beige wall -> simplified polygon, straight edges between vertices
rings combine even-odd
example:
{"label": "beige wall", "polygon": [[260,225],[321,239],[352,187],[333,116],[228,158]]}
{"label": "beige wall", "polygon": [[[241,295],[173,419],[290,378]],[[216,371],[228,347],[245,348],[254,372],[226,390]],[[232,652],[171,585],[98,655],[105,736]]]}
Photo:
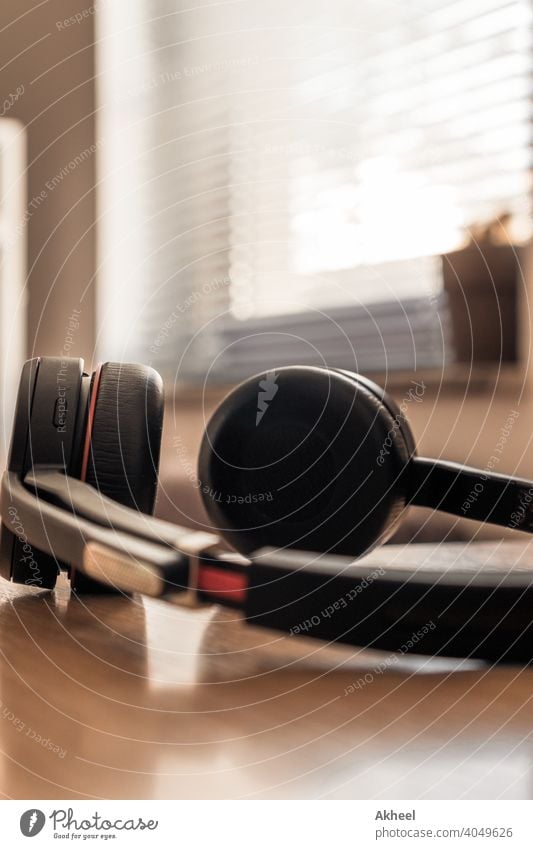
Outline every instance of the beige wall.
{"label": "beige wall", "polygon": [[28,283],[29,289],[28,354],[58,355],[64,344],[66,324],[73,308],[82,310],[71,354],[92,358],[95,314],[94,274],[95,270],[95,158],[93,14],[87,12],[81,23],[64,26],[61,22],[90,5],[80,0],[50,0],[43,4],[26,0],[2,0],[0,7],[0,78],[2,98],[24,86],[24,92],[5,114],[23,121],[27,128],[28,150]]}

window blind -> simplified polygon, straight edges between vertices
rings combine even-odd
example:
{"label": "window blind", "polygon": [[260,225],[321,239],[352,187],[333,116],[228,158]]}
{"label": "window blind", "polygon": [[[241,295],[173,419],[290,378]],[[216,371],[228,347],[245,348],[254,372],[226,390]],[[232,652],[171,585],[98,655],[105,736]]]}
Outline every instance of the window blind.
{"label": "window blind", "polygon": [[[353,368],[355,355],[366,371],[441,365],[453,354],[439,256],[466,244],[470,228],[499,217],[505,221],[505,237],[516,243],[529,237],[531,7],[528,0],[427,0],[422,4],[370,0],[238,1],[221,3],[138,0],[99,8],[101,172],[101,353],[151,362],[171,380],[231,379],[297,355],[306,360]],[[281,340],[288,326],[294,341]]]}

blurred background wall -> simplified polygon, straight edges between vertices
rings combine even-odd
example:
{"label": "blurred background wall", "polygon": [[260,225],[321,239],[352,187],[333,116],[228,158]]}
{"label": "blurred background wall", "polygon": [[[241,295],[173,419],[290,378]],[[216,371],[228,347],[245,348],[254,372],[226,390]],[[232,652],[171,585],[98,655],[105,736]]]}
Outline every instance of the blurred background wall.
{"label": "blurred background wall", "polygon": [[7,0],[0,5],[1,88],[4,99],[24,89],[4,113],[23,122],[27,129],[27,221],[28,355],[59,355],[64,345],[66,328],[73,309],[81,310],[79,325],[73,337],[72,354],[91,358],[94,346],[95,320],[95,294],[94,277],[96,268],[95,197],[96,163],[94,57],[94,15],[85,16],[82,25],[62,26],[62,22],[87,7],[86,3],[69,0],[51,0],[43,4],[27,0]]}

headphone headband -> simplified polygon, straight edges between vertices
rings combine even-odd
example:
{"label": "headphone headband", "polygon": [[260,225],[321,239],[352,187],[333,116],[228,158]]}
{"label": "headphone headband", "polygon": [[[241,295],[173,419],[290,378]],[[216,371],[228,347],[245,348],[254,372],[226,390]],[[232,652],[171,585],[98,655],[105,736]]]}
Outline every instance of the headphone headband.
{"label": "headphone headband", "polygon": [[[53,378],[58,360],[27,362],[22,375],[9,466],[2,477],[2,571],[6,578],[38,587],[53,587],[61,564],[91,580],[89,587],[105,585],[124,592],[140,592],[178,604],[221,604],[240,609],[250,623],[283,631],[403,653],[406,645],[416,652],[474,657],[495,661],[530,663],[533,653],[533,564],[510,572],[507,557],[525,555],[521,544],[503,543],[499,560],[494,547],[470,546],[466,553],[447,544],[445,561],[438,547],[408,546],[406,567],[396,548],[380,549],[359,562],[337,553],[318,553],[274,546],[249,550],[247,557],[224,550],[215,534],[179,527],[132,508],[131,488],[116,498],[116,478],[99,477],[92,440],[82,453],[88,418],[93,423],[102,410],[80,360],[67,360],[65,394],[59,396]],[[460,515],[469,503],[468,517],[533,532],[533,483],[416,456],[405,421],[401,421],[401,451],[395,456],[403,501]],[[154,410],[155,420],[150,422],[150,440],[140,434],[142,417],[136,412],[135,429],[126,434],[138,433],[150,458],[163,402],[159,378],[150,370],[129,366],[126,372],[126,400],[148,398],[148,409]],[[383,415],[382,431],[394,415],[394,407],[365,379],[355,396],[366,408],[367,421]],[[120,364],[103,370],[105,408],[113,411],[113,393],[120,390]],[[142,497],[143,469],[132,441],[136,485]],[[350,375],[342,375],[341,407],[349,397]],[[103,419],[114,445],[121,441],[109,416]],[[91,464],[93,485],[79,479],[81,466]],[[227,411],[243,417],[237,397],[225,402]],[[268,427],[276,426],[276,414],[269,412]],[[262,434],[263,449],[269,438],[266,427]],[[63,432],[67,434],[69,450],[65,454]],[[291,391],[298,387],[291,374]],[[119,421],[127,428],[128,415]]]}
{"label": "headphone headband", "polygon": [[[5,472],[2,485],[3,504],[9,503],[6,519],[14,509],[33,543],[61,559],[70,558],[79,569],[128,593],[135,590],[180,604],[193,593],[198,604],[215,602],[241,610],[251,624],[343,643],[399,652],[414,637],[416,651],[506,662],[530,662],[533,656],[533,566],[512,572],[504,565],[509,554],[519,559],[525,550],[522,544],[504,543],[498,565],[485,567],[495,549],[482,545],[468,549],[468,558],[449,571],[438,546],[420,545],[404,550],[410,565],[390,563],[394,547],[378,550],[360,562],[344,556],[262,548],[248,559],[219,550],[216,536],[192,531],[147,516],[141,523],[136,512],[100,495],[90,486],[52,470],[42,470],[28,475],[24,487],[13,473]],[[195,560],[200,566],[192,587]],[[456,543],[457,558],[461,556],[462,546]],[[445,549],[450,556],[452,544]]]}

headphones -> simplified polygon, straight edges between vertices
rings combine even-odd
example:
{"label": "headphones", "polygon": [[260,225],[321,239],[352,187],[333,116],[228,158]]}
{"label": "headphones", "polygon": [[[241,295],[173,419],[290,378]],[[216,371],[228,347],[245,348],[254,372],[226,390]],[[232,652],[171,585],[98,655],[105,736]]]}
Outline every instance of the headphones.
{"label": "headphones", "polygon": [[190,530],[153,517],[157,487],[164,400],[162,380],[152,368],[138,364],[106,363],[88,376],[80,359],[47,357],[27,360],[21,374],[7,469],[3,474],[0,574],[9,581],[52,590],[61,569],[67,571],[75,593],[111,591],[138,592],[184,605],[219,604],[239,609],[251,624],[358,646],[400,651],[421,628],[425,636],[415,641],[417,653],[480,658],[492,661],[529,663],[533,656],[533,571],[486,567],[466,556],[453,571],[426,560],[412,567],[389,563],[385,554],[358,560],[392,535],[409,503],[439,510],[470,518],[531,532],[533,528],[533,482],[419,457],[409,425],[394,401],[371,380],[344,370],[303,366],[285,367],[250,378],[230,392],[209,420],[200,450],[198,478],[203,502],[217,533]]}

